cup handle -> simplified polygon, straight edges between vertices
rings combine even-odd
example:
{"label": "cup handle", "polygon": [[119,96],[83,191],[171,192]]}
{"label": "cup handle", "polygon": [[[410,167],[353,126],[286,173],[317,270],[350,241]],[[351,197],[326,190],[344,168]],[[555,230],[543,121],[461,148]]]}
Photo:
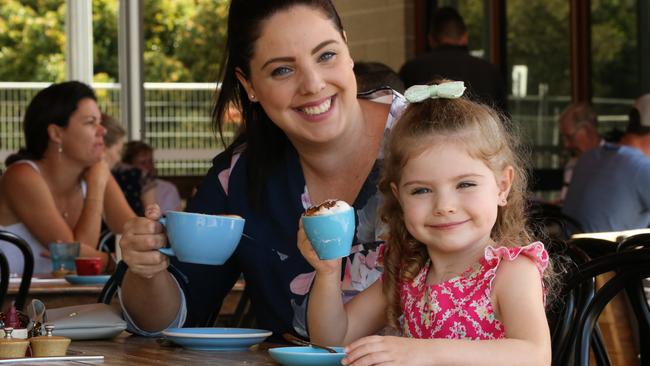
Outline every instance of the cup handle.
{"label": "cup handle", "polygon": [[158,249],[158,251],[165,255],[170,257],[175,256],[176,256],[175,253],[171,247],[165,247],[167,248],[162,248]]}
{"label": "cup handle", "polygon": [[[157,250],[168,257],[176,256],[175,253],[171,247],[165,247],[167,248],[161,248]],[[166,218],[164,217],[162,217],[158,220],[161,225],[166,226]]]}

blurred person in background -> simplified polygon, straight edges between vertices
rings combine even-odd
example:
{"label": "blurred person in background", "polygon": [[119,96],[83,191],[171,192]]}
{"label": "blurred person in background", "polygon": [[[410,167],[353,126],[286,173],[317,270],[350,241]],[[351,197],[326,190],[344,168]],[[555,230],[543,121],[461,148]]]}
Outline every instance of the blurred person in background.
{"label": "blurred person in background", "polygon": [[599,134],[597,128],[597,115],[590,104],[585,102],[569,104],[562,112],[559,119],[559,132],[564,148],[570,153],[570,157],[564,167],[563,180],[563,184],[560,195],[560,203],[564,201],[569,186],[572,178],[573,170],[579,157],[585,152],[603,145],[604,141]]}
{"label": "blurred person in background", "polygon": [[[110,272],[114,264],[107,253],[100,252],[96,249],[100,236],[102,217],[113,232],[121,234],[124,223],[135,216],[110,172],[108,165],[103,158],[104,150],[103,138],[106,130],[100,123],[101,117],[93,90],[85,84],[73,81],[50,85],[36,94],[27,107],[23,126],[26,147],[6,159],[7,169],[0,182],[0,229],[9,231],[24,239],[30,246],[34,255],[34,274],[48,274],[52,272],[47,245],[54,242],[72,243],[78,241],[81,245],[80,256],[101,257],[103,270]],[[23,266],[22,254],[15,247],[0,243],[0,247],[9,260],[11,273],[22,273]]]}
{"label": "blurred person in background", "polygon": [[645,228],[650,225],[650,190],[648,184],[650,177],[650,93],[635,100],[634,108],[630,111],[627,128],[619,144],[607,142],[582,154],[576,164],[564,204],[563,213],[577,220],[586,232],[618,231]]}
{"label": "blurred person in background", "polygon": [[355,62],[353,69],[357,82],[358,93],[361,93],[375,90],[384,87],[389,87],[403,95],[405,89],[404,84],[397,73],[387,65],[379,62]]}
{"label": "blurred person in background", "polygon": [[154,185],[153,192],[153,201],[159,205],[162,212],[183,210],[182,204],[177,187],[171,182],[158,178],[156,172],[153,155],[154,152],[152,147],[144,142],[140,141],[131,141],[126,144],[122,158],[122,162],[140,169],[144,175],[150,177],[153,181]]}
{"label": "blurred person in background", "polygon": [[121,161],[124,149],[126,134],[125,130],[119,121],[108,115],[102,114],[102,125],[107,130],[104,136],[105,152],[105,159],[113,175],[123,192],[130,206],[136,214],[140,216],[144,214],[144,208],[149,204],[155,203],[155,184],[151,176],[145,171],[139,168]]}
{"label": "blurred person in background", "polygon": [[497,67],[486,60],[470,55],[468,47],[468,34],[467,27],[461,15],[453,7],[441,7],[436,10],[429,28],[427,35],[431,51],[408,61],[401,68],[399,73],[406,87],[418,84],[427,84],[435,79],[446,79],[464,81],[468,89],[470,98],[489,105],[502,112],[507,112],[507,91],[505,83]]}

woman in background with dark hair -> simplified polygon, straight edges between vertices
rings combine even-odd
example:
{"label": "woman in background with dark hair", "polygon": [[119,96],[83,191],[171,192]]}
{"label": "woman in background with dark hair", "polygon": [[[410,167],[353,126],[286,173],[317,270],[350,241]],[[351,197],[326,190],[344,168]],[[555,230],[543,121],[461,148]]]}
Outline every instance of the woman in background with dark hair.
{"label": "woman in background with dark hair", "polygon": [[[99,240],[102,215],[112,232],[121,233],[125,222],[135,216],[113,178],[103,157],[104,151],[103,137],[106,131],[100,124],[101,117],[93,90],[83,83],[72,81],[52,85],[38,92],[27,107],[24,120],[25,148],[6,159],[7,169],[0,182],[0,229],[10,231],[26,240],[31,247],[35,258],[34,274],[52,273],[51,262],[48,257],[47,245],[52,242],[81,243],[80,256],[101,257],[103,270],[111,270],[110,258],[107,253],[98,252],[96,248]],[[11,272],[22,273],[22,262],[16,249],[0,243],[0,247],[8,257]]]}
{"label": "woman in background with dark hair", "polygon": [[[258,327],[271,330],[275,342],[285,332],[307,337],[306,308],[314,270],[297,250],[297,236],[300,218],[306,208],[331,198],[344,200],[355,208],[358,223],[352,253],[344,259],[341,287],[347,299],[372,283],[381,275],[376,266],[382,232],[377,215],[379,200],[376,187],[384,138],[405,105],[404,98],[388,89],[358,96],[352,60],[339,16],[330,0],[232,0],[229,8],[227,44],[220,80],[221,86],[213,113],[213,123],[222,132],[230,107],[234,106],[242,112],[242,122],[235,141],[214,159],[212,167],[188,205],[187,211],[209,214],[237,214],[245,219],[245,234],[232,257],[222,266],[193,265],[172,259],[173,275],[167,271],[169,260],[156,250],[168,244],[163,228],[157,221],[161,211],[155,206],[145,209],[147,218],[137,218],[127,223],[120,244],[124,261],[129,265],[121,290],[121,300],[132,330],[152,334],[168,327],[213,325],[213,317],[235,282],[243,273]],[[153,312],[150,304],[159,304]],[[215,238],[213,245],[219,245],[219,238]]]}

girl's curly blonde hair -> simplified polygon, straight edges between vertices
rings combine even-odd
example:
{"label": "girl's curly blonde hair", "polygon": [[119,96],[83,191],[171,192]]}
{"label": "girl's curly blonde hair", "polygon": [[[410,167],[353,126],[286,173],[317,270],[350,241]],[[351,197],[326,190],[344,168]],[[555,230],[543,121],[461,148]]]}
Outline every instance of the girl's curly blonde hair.
{"label": "girl's curly blonde hair", "polygon": [[384,201],[380,212],[382,220],[389,226],[389,236],[384,254],[384,273],[383,290],[388,302],[388,324],[394,328],[399,328],[399,318],[402,313],[399,292],[399,283],[413,279],[425,264],[428,258],[426,246],[417,241],[406,229],[402,210],[398,201],[391,190],[391,182],[398,186],[403,169],[411,158],[423,152],[431,146],[440,143],[451,143],[465,147],[469,155],[484,162],[497,176],[510,166],[514,169],[514,179],[505,206],[499,206],[496,222],[491,233],[491,238],[500,246],[521,246],[532,242],[532,236],[527,228],[525,195],[527,186],[527,178],[524,164],[517,151],[517,141],[508,127],[509,121],[488,106],[471,101],[464,97],[456,99],[430,99],[410,105],[391,131],[385,150],[382,175],[379,188],[383,195]]}

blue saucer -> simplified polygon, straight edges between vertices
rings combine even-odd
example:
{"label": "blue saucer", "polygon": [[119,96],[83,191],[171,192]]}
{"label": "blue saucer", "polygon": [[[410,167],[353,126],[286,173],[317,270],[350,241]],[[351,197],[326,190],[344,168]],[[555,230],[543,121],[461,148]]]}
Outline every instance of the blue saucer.
{"label": "blue saucer", "polygon": [[65,280],[71,284],[84,285],[102,285],[106,283],[110,277],[110,275],[88,275],[84,276],[74,275],[66,275]]}
{"label": "blue saucer", "polygon": [[246,350],[253,345],[261,343],[273,333],[269,331],[257,329],[235,328],[170,328],[162,332],[165,337],[175,343],[189,349],[209,351],[237,351]]}
{"label": "blue saucer", "polygon": [[268,349],[269,353],[274,360],[286,366],[341,366],[341,361],[346,355],[343,351],[343,347],[331,347],[339,353],[329,353],[328,351],[306,346],[308,347],[283,347]]}

